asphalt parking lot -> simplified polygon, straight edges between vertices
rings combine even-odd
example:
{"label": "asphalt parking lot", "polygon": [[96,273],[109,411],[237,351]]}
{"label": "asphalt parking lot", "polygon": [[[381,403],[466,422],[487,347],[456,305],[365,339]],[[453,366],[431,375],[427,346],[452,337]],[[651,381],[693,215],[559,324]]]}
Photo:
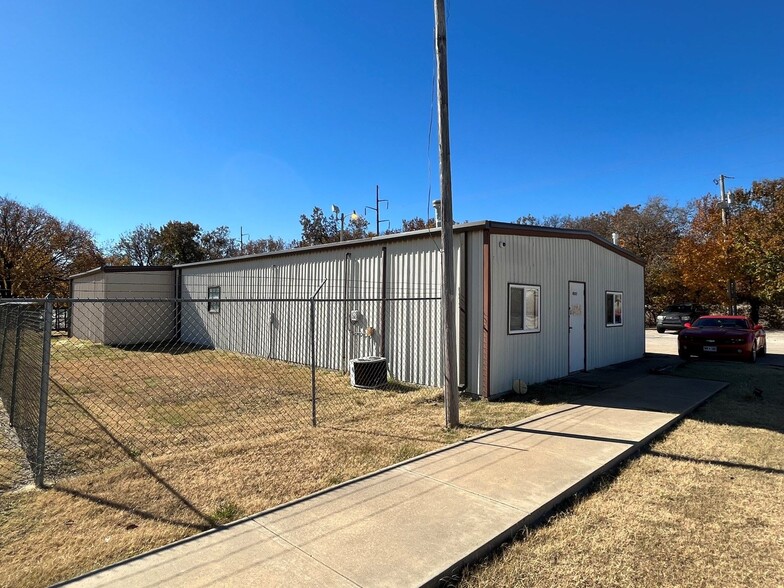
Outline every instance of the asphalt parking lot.
{"label": "asphalt parking lot", "polygon": [[[645,330],[646,344],[646,352],[649,353],[671,355],[677,355],[677,333],[673,331],[669,331],[660,334],[653,328]],[[780,356],[784,356],[784,331],[766,331],[767,349],[769,355]]]}

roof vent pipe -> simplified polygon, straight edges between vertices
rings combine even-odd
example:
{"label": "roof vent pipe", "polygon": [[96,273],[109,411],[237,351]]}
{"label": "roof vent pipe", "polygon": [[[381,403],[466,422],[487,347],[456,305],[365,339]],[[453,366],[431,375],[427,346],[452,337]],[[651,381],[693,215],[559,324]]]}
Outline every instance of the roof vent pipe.
{"label": "roof vent pipe", "polygon": [[619,243],[619,233],[615,232],[613,232],[612,235],[612,240],[613,244],[617,246]]}
{"label": "roof vent pipe", "polygon": [[442,223],[442,217],[441,200],[437,199],[432,201],[432,205],[435,211],[435,219],[436,227],[441,227]]}

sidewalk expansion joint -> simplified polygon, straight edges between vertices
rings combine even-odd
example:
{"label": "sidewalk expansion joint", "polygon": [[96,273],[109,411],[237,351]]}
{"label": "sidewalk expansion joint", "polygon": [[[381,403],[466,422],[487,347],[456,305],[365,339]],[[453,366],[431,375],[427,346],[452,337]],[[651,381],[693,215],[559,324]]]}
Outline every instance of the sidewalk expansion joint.
{"label": "sidewalk expansion joint", "polygon": [[304,549],[268,527],[262,523],[257,519],[252,519],[253,522],[271,534],[297,551],[338,575],[350,583],[358,588],[362,588],[361,585],[346,576],[338,570],[316,557]]}
{"label": "sidewalk expansion joint", "polygon": [[434,482],[441,485],[449,487],[463,493],[478,497],[479,498],[514,510],[520,512],[526,512],[525,510],[511,504],[471,490],[450,482],[439,479],[430,475],[424,474],[420,472],[407,469],[407,466],[403,466],[404,470],[409,473]]}

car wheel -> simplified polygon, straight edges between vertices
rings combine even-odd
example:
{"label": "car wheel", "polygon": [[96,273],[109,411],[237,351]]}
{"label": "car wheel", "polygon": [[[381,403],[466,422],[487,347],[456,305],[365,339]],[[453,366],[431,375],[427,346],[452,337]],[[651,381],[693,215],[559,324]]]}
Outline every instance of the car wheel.
{"label": "car wheel", "polygon": [[750,363],[756,363],[757,355],[757,346],[756,341],[752,344],[752,348],[750,353],[747,357],[747,361]]}
{"label": "car wheel", "polygon": [[664,327],[658,327],[658,325],[656,329],[658,333],[664,333],[665,331]]}

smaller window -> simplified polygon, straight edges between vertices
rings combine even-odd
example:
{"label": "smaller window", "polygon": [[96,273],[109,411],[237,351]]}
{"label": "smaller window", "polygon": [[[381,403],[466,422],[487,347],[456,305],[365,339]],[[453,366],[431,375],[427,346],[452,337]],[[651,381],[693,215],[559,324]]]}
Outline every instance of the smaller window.
{"label": "smaller window", "polygon": [[213,313],[220,313],[220,287],[218,286],[208,287],[208,301],[207,306],[208,312]]}
{"label": "smaller window", "polygon": [[605,306],[606,312],[606,326],[623,326],[623,305],[622,300],[623,294],[619,292],[606,291],[606,302]]}
{"label": "smaller window", "polygon": [[508,333],[512,334],[540,332],[540,286],[509,284],[509,293]]}

